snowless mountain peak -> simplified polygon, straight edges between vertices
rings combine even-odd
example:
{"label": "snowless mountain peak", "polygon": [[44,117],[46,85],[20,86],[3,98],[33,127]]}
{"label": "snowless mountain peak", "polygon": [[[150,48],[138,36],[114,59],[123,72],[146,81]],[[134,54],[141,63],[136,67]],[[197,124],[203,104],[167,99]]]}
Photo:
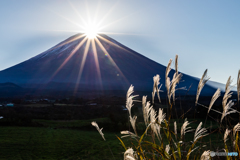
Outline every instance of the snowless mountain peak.
{"label": "snowless mountain peak", "polygon": [[[75,92],[83,89],[106,90],[127,90],[132,83],[136,89],[144,91],[151,91],[153,84],[153,76],[159,74],[161,78],[160,81],[164,91],[165,81],[165,73],[166,67],[132,50],[104,34],[100,34],[94,39],[90,39],[84,34],[79,33],[70,37],[42,53],[28,60],[0,72],[0,83],[11,82],[21,86],[33,86],[37,87],[41,84],[45,84],[49,89],[54,86],[58,89],[73,89]],[[187,94],[196,94],[199,79],[185,74],[182,76],[183,82],[179,84],[179,87],[184,87],[188,88],[191,87]],[[217,88],[206,85],[200,94],[213,94]],[[168,76],[172,77],[175,70],[172,70]],[[185,95],[187,91],[183,91]]]}

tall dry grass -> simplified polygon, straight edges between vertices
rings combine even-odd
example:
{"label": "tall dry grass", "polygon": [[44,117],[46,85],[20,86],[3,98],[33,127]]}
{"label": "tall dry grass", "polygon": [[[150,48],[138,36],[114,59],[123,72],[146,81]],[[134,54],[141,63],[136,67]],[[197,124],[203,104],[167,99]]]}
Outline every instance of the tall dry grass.
{"label": "tall dry grass", "polygon": [[[161,108],[157,111],[156,111],[150,101],[147,101],[147,96],[142,96],[142,106],[143,118],[146,129],[140,136],[137,132],[137,125],[136,127],[137,116],[132,114],[131,110],[134,105],[134,98],[139,95],[133,95],[134,91],[134,87],[131,84],[126,96],[126,107],[128,111],[131,128],[129,131],[121,131],[122,137],[117,137],[125,150],[123,157],[124,160],[138,160],[136,159],[145,160],[154,159],[173,160],[183,160],[196,159],[205,160],[212,159],[210,150],[203,150],[208,147],[203,143],[202,138],[209,136],[212,134],[206,126],[206,122],[210,111],[215,112],[221,116],[221,120],[215,120],[219,127],[218,137],[223,143],[224,148],[219,148],[218,151],[231,152],[235,152],[240,153],[239,145],[239,137],[238,133],[240,130],[240,122],[234,126],[227,123],[227,116],[232,113],[239,113],[238,111],[232,108],[234,104],[230,99],[232,95],[231,86],[232,81],[230,76],[226,84],[225,93],[222,102],[223,112],[220,112],[212,108],[215,102],[221,96],[221,90],[217,89],[212,98],[208,107],[199,103],[199,98],[201,91],[208,80],[210,79],[207,75],[207,71],[206,69],[203,75],[199,82],[196,95],[195,106],[207,108],[206,117],[204,127],[202,122],[199,123],[196,129],[191,128],[190,123],[186,118],[179,130],[178,129],[178,123],[176,121],[171,124],[172,114],[165,114]],[[175,94],[176,88],[182,78],[182,74],[178,72],[178,57],[176,54],[175,63],[175,72],[171,80],[169,74],[171,70],[171,66],[172,60],[170,60],[166,68],[165,78],[168,102],[168,111],[171,113],[175,103]],[[159,93],[161,86],[159,82],[161,77],[157,75],[153,77],[153,89],[151,101],[153,105],[155,95],[157,95],[159,102],[161,102]],[[134,141],[131,146],[126,146],[122,140],[122,138],[129,138]],[[240,70],[239,70],[237,82],[238,101],[240,94]],[[95,121],[91,124],[96,127],[104,140],[105,140],[102,130],[98,126]],[[240,154],[238,156],[234,157],[227,156],[221,158],[240,160]],[[188,141],[186,137],[188,134],[193,136],[192,140]],[[232,146],[228,144],[229,136]],[[225,124],[221,124],[225,118]]]}

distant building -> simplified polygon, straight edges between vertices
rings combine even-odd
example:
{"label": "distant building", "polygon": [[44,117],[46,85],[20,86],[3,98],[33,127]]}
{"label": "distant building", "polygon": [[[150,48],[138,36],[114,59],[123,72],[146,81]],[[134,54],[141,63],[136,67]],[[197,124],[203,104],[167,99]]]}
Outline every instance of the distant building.
{"label": "distant building", "polygon": [[13,103],[9,103],[5,105],[8,107],[13,107],[15,105]]}
{"label": "distant building", "polygon": [[96,102],[90,101],[85,104],[92,106],[96,106],[98,104]]}
{"label": "distant building", "polygon": [[97,105],[97,103],[91,103],[87,105],[93,106]]}

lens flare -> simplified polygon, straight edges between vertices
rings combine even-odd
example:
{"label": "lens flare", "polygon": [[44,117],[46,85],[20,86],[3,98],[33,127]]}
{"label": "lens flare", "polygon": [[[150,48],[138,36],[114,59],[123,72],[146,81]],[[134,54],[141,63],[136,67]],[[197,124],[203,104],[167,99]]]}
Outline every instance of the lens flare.
{"label": "lens flare", "polygon": [[86,35],[89,39],[93,39],[97,37],[95,36],[97,36],[99,31],[99,27],[95,24],[94,23],[90,23],[86,26],[85,27],[84,31]]}

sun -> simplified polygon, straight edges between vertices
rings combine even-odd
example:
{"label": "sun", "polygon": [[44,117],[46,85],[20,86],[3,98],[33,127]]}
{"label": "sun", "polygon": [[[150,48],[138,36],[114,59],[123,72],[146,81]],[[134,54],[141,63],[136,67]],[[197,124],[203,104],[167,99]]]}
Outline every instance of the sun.
{"label": "sun", "polygon": [[91,23],[87,24],[84,28],[84,32],[89,39],[93,39],[97,37],[95,36],[97,36],[99,32],[99,28],[97,24],[93,23]]}

